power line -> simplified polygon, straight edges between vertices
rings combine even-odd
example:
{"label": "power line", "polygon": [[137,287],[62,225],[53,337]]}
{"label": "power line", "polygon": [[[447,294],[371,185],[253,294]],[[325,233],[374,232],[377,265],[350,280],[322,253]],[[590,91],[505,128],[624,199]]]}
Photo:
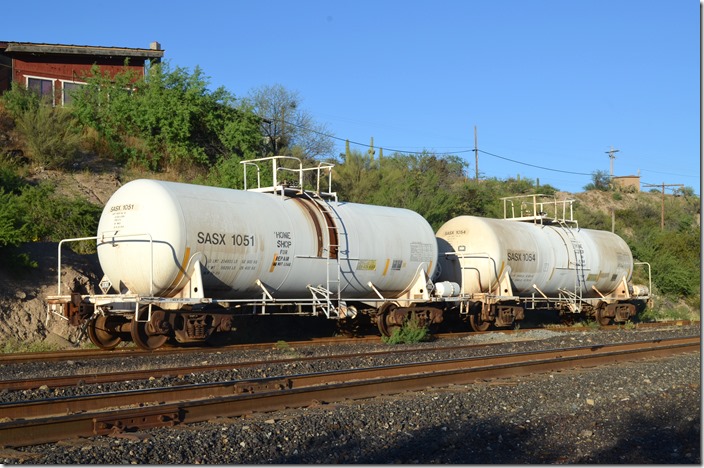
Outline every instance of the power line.
{"label": "power line", "polygon": [[571,174],[581,175],[588,176],[592,176],[592,173],[585,173],[572,171],[568,171],[550,168],[542,166],[535,165],[519,161],[508,158],[482,150],[476,150],[482,153],[501,159],[523,165],[537,168],[550,171]]}
{"label": "power line", "polygon": [[[284,123],[300,128],[307,131],[339,141],[348,142],[351,144],[368,148],[371,148],[371,145],[342,138],[312,129],[295,123],[284,121]],[[414,151],[402,150],[385,147],[374,147],[383,150],[395,153],[414,154],[423,154],[428,151]],[[472,149],[464,149],[459,151],[435,153],[437,155],[451,155],[475,151]]]}
{"label": "power line", "polygon": [[[478,149],[466,149],[457,151],[440,153],[434,153],[437,155],[452,155],[471,152],[480,152],[491,156],[518,164],[532,167],[550,171],[577,175],[592,176],[592,173],[586,173],[556,169],[531,164],[504,157],[493,153]],[[347,142],[354,145],[370,148],[371,145],[342,138],[312,129],[305,127],[305,126],[289,122],[284,122],[291,125],[335,140]],[[396,153],[411,154],[423,154],[423,151],[413,151],[401,150],[385,147],[379,147],[379,149]]]}
{"label": "power line", "polygon": [[[441,156],[446,155],[452,155],[473,152],[475,153],[475,160],[479,152],[501,159],[521,165],[532,167],[549,171],[570,174],[588,176],[593,176],[593,173],[587,173],[550,168],[523,162],[478,149],[475,141],[475,148],[467,149],[462,149],[457,151],[447,152],[435,152],[434,154]],[[371,147],[370,145],[345,139],[307,128],[301,125],[290,123],[292,125],[317,134],[336,140],[367,148]],[[378,147],[386,151],[405,154],[424,154],[424,151],[415,151],[401,150],[384,147]],[[612,149],[606,153],[610,154],[611,162],[611,177],[613,177],[613,159],[615,159],[614,153],[620,151]],[[644,169],[642,170],[662,174],[679,175],[689,177],[699,177],[692,175],[685,175],[655,171]],[[478,170],[478,163],[476,169]]]}
{"label": "power line", "polygon": [[699,176],[700,175],[688,174],[683,174],[667,172],[657,171],[649,169],[639,169],[643,172],[650,172],[660,174],[668,175],[672,175],[682,177],[689,177],[698,178]]}
{"label": "power line", "polygon": [[660,187],[661,185],[662,191],[661,214],[661,230],[664,230],[665,218],[665,191],[666,187],[684,187],[684,184],[667,184],[663,183],[659,185],[655,184],[647,184],[643,186],[648,187]]}

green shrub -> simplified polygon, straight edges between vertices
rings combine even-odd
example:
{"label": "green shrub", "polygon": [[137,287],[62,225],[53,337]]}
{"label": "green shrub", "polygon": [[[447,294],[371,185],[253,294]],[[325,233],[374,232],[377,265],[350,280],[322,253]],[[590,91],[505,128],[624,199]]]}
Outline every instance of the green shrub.
{"label": "green shrub", "polygon": [[670,321],[675,320],[688,320],[697,321],[702,319],[698,308],[693,308],[684,303],[674,300],[670,297],[663,295],[655,295],[653,299],[653,306],[646,309],[639,314],[639,319],[644,322]]}
{"label": "green shrub", "polygon": [[81,133],[74,120],[66,110],[43,103],[36,110],[24,112],[16,120],[16,128],[23,136],[26,142],[27,155],[35,165],[51,169],[68,168],[76,161],[81,140]]}
{"label": "green shrub", "polygon": [[283,340],[280,340],[275,343],[275,349],[279,352],[288,356],[293,357],[301,357],[301,354],[287,342]]}
{"label": "green shrub", "polygon": [[[22,220],[25,224],[24,235],[25,241],[50,241],[57,242],[66,238],[86,237],[95,236],[99,219],[102,212],[101,207],[79,198],[70,199],[56,195],[54,187],[48,184],[42,184],[38,186],[28,186],[19,198],[19,202],[23,208]],[[72,246],[72,249],[80,253],[95,253],[95,241],[85,241]]]}
{"label": "green shrub", "polygon": [[16,131],[21,135],[24,140],[26,148],[26,155],[35,165],[53,169],[69,167],[76,159],[81,141],[81,130],[71,113],[60,107],[54,107],[50,100],[44,99],[40,100],[36,93],[25,89],[13,83],[12,89],[3,95],[3,103],[14,118]]}
{"label": "green shrub", "polygon": [[59,351],[61,348],[55,345],[43,342],[34,342],[30,343],[13,339],[9,339],[0,346],[0,350],[3,354],[18,353],[33,353],[44,352]]}
{"label": "green shrub", "polygon": [[0,185],[0,248],[10,246],[15,246],[24,241],[22,233],[24,225],[22,218],[22,207],[16,194],[9,193],[5,193],[4,189]]}
{"label": "green shrub", "polygon": [[35,110],[39,107],[41,99],[37,93],[29,90],[15,82],[11,83],[11,89],[2,94],[1,100],[4,108],[15,118],[20,115],[28,111]]}
{"label": "green shrub", "polygon": [[630,320],[628,320],[621,326],[625,329],[628,330],[632,330],[636,329],[636,324]]}
{"label": "green shrub", "polygon": [[611,178],[609,173],[605,171],[601,170],[596,171],[592,172],[592,182],[584,186],[584,190],[589,191],[591,190],[608,191],[611,189]]}
{"label": "green shrub", "polygon": [[82,124],[96,130],[118,162],[154,170],[176,169],[193,165],[208,168],[224,157],[252,157],[258,154],[261,147],[260,118],[254,115],[247,103],[239,101],[222,87],[210,92],[207,80],[198,68],[192,73],[178,66],[171,71],[166,63],[151,67],[148,77],[138,78],[127,70],[112,76],[95,67],[85,79],[88,83],[73,94],[72,110]]}
{"label": "green shrub", "polygon": [[411,318],[406,321],[402,327],[396,328],[393,330],[391,336],[388,337],[382,336],[382,342],[393,345],[396,344],[405,344],[416,343],[424,341],[429,341],[431,337],[428,328],[420,326],[419,322],[416,316],[412,314]]}
{"label": "green shrub", "polygon": [[598,322],[592,319],[588,318],[588,319],[577,321],[573,326],[577,328],[586,328],[590,330],[596,330],[600,328],[600,326]]}
{"label": "green shrub", "polygon": [[[236,189],[241,189],[244,187],[243,172],[243,168],[239,158],[233,157],[231,158],[221,158],[210,170],[206,177],[194,180],[194,182],[206,185]],[[252,184],[252,179],[247,183]],[[248,188],[253,188],[250,184]]]}
{"label": "green shrub", "polygon": [[3,189],[5,192],[17,195],[21,192],[22,187],[26,186],[26,181],[19,175],[20,167],[10,155],[4,154],[0,154],[0,189]]}
{"label": "green shrub", "polygon": [[[15,193],[7,193],[0,185],[0,249],[6,257],[3,267],[32,267],[36,263],[24,254],[15,254],[12,248],[26,242],[57,242],[65,238],[87,237],[95,235],[102,208],[87,201],[77,198],[71,199],[57,195],[52,185],[45,183],[37,186],[25,185],[18,187]],[[85,241],[74,245],[71,248],[78,253],[95,253],[95,241]]]}
{"label": "green shrub", "polygon": [[11,247],[2,249],[2,254],[5,262],[2,265],[3,270],[19,278],[25,277],[38,267],[38,262],[30,257],[28,253],[18,251],[19,247]]}

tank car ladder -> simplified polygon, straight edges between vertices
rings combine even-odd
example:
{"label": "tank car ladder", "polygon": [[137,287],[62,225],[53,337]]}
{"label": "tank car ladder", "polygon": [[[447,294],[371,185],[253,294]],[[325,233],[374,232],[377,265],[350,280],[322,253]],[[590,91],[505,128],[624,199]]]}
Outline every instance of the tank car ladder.
{"label": "tank car ladder", "polygon": [[[308,192],[304,192],[306,196],[311,199],[322,215],[328,235],[328,246],[327,253],[324,258],[326,262],[326,284],[324,288],[320,284],[318,287],[309,285],[308,288],[312,293],[315,306],[320,308],[325,314],[327,318],[336,317],[340,318],[340,314],[339,307],[342,303],[341,298],[341,274],[340,251],[340,228],[341,220],[327,199],[320,197],[313,197]],[[333,299],[337,305],[336,308]]]}
{"label": "tank car ladder", "polygon": [[[344,309],[344,305],[341,301],[341,270],[339,246],[341,220],[328,200],[337,200],[337,194],[332,191],[332,164],[322,163],[312,167],[304,167],[302,161],[297,157],[281,155],[241,161],[244,168],[244,189],[260,192],[278,194],[304,198],[315,206],[323,221],[328,234],[328,251],[326,256],[324,251],[319,251],[316,256],[306,258],[326,258],[326,285],[307,286],[313,297],[312,302],[314,307],[323,311],[328,318],[340,317],[340,310]],[[260,176],[263,172],[258,164],[271,163],[272,187],[262,187]],[[256,168],[256,188],[247,189],[247,166]],[[295,174],[296,181],[279,180],[279,172]],[[306,175],[312,176],[314,189],[306,189]],[[298,167],[287,167],[283,165],[286,161]],[[325,188],[325,178],[327,178],[327,192]],[[336,285],[335,292],[330,289]],[[332,302],[336,301],[337,306]]]}
{"label": "tank car ladder", "polygon": [[568,306],[572,312],[581,312],[582,292],[586,287],[586,281],[584,277],[585,271],[585,266],[584,249],[582,243],[575,237],[571,227],[563,219],[558,219],[557,222],[569,239],[574,253],[575,277],[575,281],[574,292],[562,289],[561,291],[568,299]]}

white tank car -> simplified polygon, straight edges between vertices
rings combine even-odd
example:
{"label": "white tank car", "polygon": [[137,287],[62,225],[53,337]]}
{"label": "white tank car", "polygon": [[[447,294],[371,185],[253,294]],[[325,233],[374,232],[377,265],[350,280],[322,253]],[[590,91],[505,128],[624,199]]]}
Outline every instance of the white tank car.
{"label": "white tank car", "polygon": [[[340,289],[345,298],[367,297],[374,294],[369,282],[387,297],[396,297],[409,290],[422,274],[432,277],[437,263],[437,243],[432,228],[419,214],[405,209],[317,200],[305,196],[293,197],[247,191],[143,179],[129,182],[115,192],[105,206],[99,223],[97,250],[101,267],[115,289],[122,293],[161,297],[208,297],[222,299],[261,298],[264,288],[275,298],[294,298],[311,295],[306,286],[337,286],[337,265],[339,259]],[[183,291],[199,265],[202,278],[203,291]]]}
{"label": "white tank car", "polygon": [[[562,290],[579,294],[582,298],[595,298],[609,295],[631,279],[633,268],[633,259],[631,251],[625,241],[613,233],[595,230],[566,228],[559,225],[544,225],[516,221],[465,216],[459,216],[445,223],[437,232],[439,247],[439,281],[449,281],[459,283],[463,294],[473,294],[497,291],[501,294],[525,297],[540,293],[555,298]],[[497,289],[508,271],[511,291]]]}

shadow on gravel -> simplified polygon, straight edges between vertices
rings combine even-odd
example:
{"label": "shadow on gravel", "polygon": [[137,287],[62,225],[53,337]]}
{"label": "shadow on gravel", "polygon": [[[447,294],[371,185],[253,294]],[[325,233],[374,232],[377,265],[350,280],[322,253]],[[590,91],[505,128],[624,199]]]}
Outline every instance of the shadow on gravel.
{"label": "shadow on gravel", "polygon": [[640,464],[694,464],[701,465],[701,427],[700,408],[692,408],[692,413],[685,417],[644,417],[638,414],[632,418],[623,434],[607,447],[586,457],[575,460],[576,463],[617,463]]}
{"label": "shadow on gravel", "polygon": [[621,417],[627,421],[591,421],[588,414],[563,417],[563,421],[541,421],[537,424],[528,422],[507,425],[493,418],[482,419],[475,422],[453,423],[422,430],[390,427],[386,436],[373,436],[384,432],[379,428],[360,429],[359,424],[351,424],[346,428],[332,422],[330,427],[317,429],[328,435],[308,439],[306,447],[300,447],[298,455],[263,460],[253,460],[254,463],[345,463],[372,464],[523,464],[590,464],[594,463],[645,464],[701,464],[700,417],[698,408],[692,408],[687,417],[668,415],[666,411],[655,411],[651,418],[640,415]]}

